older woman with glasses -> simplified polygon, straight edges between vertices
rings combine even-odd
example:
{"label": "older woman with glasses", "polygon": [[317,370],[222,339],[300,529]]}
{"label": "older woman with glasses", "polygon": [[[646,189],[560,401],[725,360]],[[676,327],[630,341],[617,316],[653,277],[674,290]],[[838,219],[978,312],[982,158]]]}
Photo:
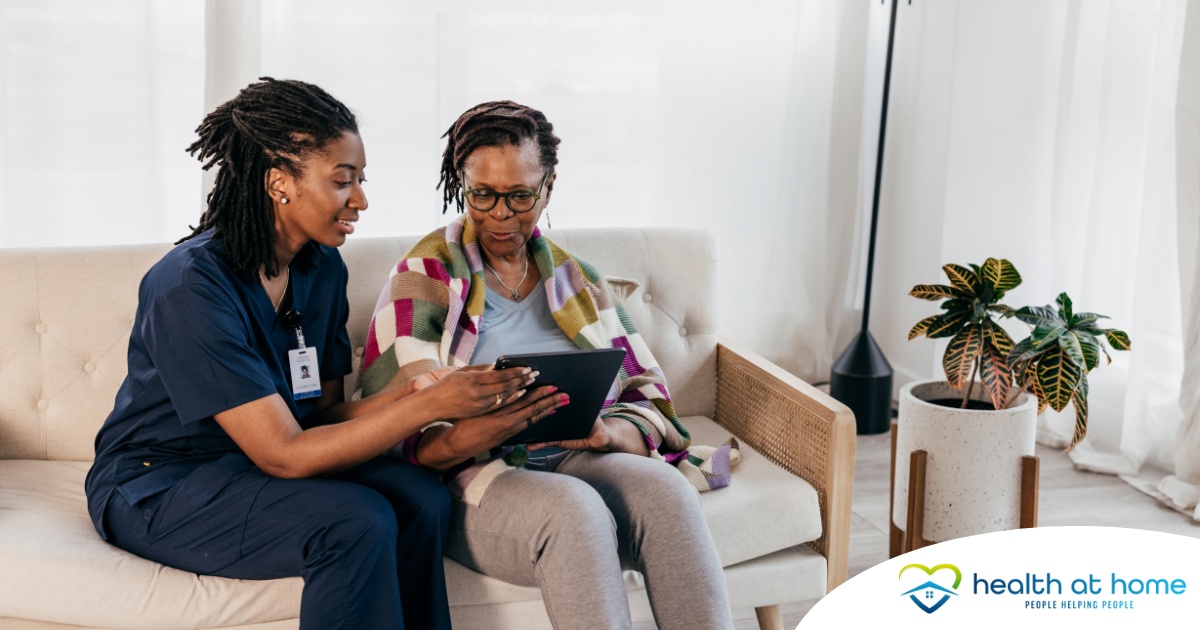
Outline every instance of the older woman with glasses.
{"label": "older woman with glasses", "polygon": [[448,131],[441,176],[445,208],[453,203],[467,215],[425,237],[392,271],[372,321],[360,382],[365,397],[398,381],[440,368],[493,363],[500,355],[621,346],[630,354],[617,382],[618,398],[607,402],[587,439],[524,447],[498,447],[507,437],[484,432],[463,421],[428,427],[394,449],[406,460],[441,473],[454,499],[446,554],[470,568],[512,583],[540,587],[549,617],[556,628],[627,628],[632,625],[621,568],[637,568],[644,576],[658,628],[732,628],[732,621],[720,563],[703,515],[697,491],[729,483],[700,472],[701,460],[687,453],[690,438],[677,418],[660,368],[601,272],[544,238],[536,226],[555,189],[558,139],[543,113],[511,101],[484,103],[465,112]]}

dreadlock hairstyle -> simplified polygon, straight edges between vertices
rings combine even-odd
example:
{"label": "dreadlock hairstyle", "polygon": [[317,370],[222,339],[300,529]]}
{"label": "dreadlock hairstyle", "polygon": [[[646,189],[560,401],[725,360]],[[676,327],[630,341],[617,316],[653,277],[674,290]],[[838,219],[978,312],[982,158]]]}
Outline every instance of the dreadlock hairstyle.
{"label": "dreadlock hairstyle", "polygon": [[[186,150],[202,162],[204,171],[218,165],[216,181],[198,226],[189,226],[193,232],[176,243],[181,243],[211,228],[215,228],[215,236],[221,238],[235,266],[250,273],[263,266],[267,275],[276,276],[280,271],[275,253],[274,206],[264,184],[269,168],[280,168],[298,177],[302,174],[302,161],[345,133],[358,133],[356,118],[346,106],[315,85],[293,80],[280,80],[264,77],[240,91],[238,95],[209,113],[196,131],[200,138]],[[317,248],[311,241],[297,254],[296,261],[302,268],[311,265]]]}
{"label": "dreadlock hairstyle", "polygon": [[494,101],[477,105],[461,115],[442,137],[448,139],[442,162],[440,179],[438,185],[443,188],[443,215],[452,202],[456,205],[458,214],[464,211],[461,174],[466,158],[477,148],[517,145],[528,139],[535,140],[539,149],[541,167],[552,170],[558,162],[556,149],[561,140],[553,134],[553,126],[541,111],[510,101]]}

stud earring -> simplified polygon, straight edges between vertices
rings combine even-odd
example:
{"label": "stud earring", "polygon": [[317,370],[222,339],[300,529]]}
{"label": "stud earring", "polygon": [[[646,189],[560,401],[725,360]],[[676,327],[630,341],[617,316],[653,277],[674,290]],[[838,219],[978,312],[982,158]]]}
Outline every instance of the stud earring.
{"label": "stud earring", "polygon": [[281,197],[280,202],[282,204],[287,204],[289,203],[289,199],[286,197]]}

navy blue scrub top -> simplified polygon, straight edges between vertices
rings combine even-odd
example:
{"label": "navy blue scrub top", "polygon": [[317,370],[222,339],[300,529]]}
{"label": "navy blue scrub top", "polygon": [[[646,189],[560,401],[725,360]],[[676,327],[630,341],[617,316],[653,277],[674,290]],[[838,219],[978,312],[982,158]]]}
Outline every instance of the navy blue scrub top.
{"label": "navy blue scrub top", "polygon": [[[276,393],[284,400],[298,421],[315,410],[318,398],[293,400],[288,351],[298,347],[295,331],[277,315],[255,273],[240,271],[232,263],[221,240],[213,237],[211,229],[177,246],[147,272],[140,285],[138,307],[128,346],[128,374],[117,394],[114,408],[96,438],[96,458],[86,482],[90,513],[97,530],[104,536],[104,510],[112,493],[119,492],[132,506],[169,489],[200,465],[242,451],[212,417],[216,414]],[[349,308],[346,295],[347,269],[336,249],[311,244],[315,249],[311,266],[293,262],[290,279],[291,309],[301,313],[306,346],[317,349],[321,381],[345,377],[351,370],[351,351],[346,326]]]}

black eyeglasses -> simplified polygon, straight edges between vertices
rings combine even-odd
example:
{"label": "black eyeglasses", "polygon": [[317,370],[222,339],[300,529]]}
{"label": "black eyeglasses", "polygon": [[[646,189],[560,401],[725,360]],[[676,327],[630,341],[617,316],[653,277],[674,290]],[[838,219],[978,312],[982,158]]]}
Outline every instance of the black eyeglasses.
{"label": "black eyeglasses", "polygon": [[547,170],[538,186],[537,192],[518,190],[505,193],[499,193],[487,188],[480,188],[468,190],[463,193],[469,205],[474,209],[481,212],[490,212],[496,205],[500,197],[504,198],[507,208],[514,213],[523,213],[532,210],[536,203],[540,198],[540,192],[551,171]]}

